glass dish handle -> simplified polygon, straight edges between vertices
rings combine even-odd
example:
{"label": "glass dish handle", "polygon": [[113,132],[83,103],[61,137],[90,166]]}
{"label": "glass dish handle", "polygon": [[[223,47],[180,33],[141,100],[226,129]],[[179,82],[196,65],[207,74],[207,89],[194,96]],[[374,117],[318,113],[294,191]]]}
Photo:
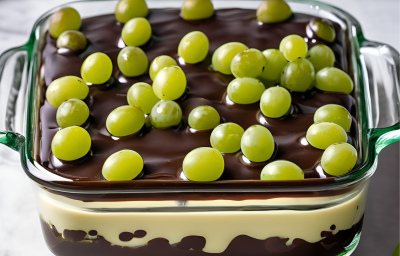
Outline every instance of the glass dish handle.
{"label": "glass dish handle", "polygon": [[13,48],[0,55],[0,137],[0,144],[4,144],[14,150],[19,151],[24,143],[25,139],[20,133],[23,133],[24,126],[23,121],[23,117],[25,112],[26,100],[27,66],[27,52],[23,46],[17,48]]}
{"label": "glass dish handle", "polygon": [[377,154],[384,148],[390,144],[400,140],[400,127],[399,123],[400,117],[400,72],[399,54],[395,49],[388,45],[381,43],[369,41],[364,41],[361,46],[360,50],[361,54],[361,59],[364,69],[366,84],[366,101],[371,103],[367,107],[369,134],[370,138],[375,141],[375,153]]}

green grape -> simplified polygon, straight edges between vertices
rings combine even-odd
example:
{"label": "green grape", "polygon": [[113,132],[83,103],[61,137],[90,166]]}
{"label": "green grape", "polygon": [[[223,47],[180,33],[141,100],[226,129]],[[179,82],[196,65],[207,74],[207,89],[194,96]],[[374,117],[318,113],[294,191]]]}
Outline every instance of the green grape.
{"label": "green grape", "polygon": [[106,121],[106,125],[108,132],[114,136],[121,137],[130,135],[138,132],[143,126],[145,122],[145,116],[143,112],[138,108],[127,105],[125,106],[118,107],[111,112],[108,116]]}
{"label": "green grape", "polygon": [[345,174],[352,170],[356,163],[357,159],[357,152],[355,148],[351,145],[347,143],[337,143],[329,146],[324,152],[321,159],[321,165],[325,172],[331,175],[336,176],[344,175]]}
{"label": "green grape", "polygon": [[63,32],[70,30],[78,30],[81,26],[81,18],[78,12],[73,8],[69,7],[66,7],[61,9],[52,15],[51,20],[50,18],[49,32],[52,37],[57,39]]}
{"label": "green grape", "polygon": [[56,119],[59,126],[59,127],[64,128],[72,126],[79,126],[85,123],[88,118],[90,113],[89,110],[88,106],[82,100],[76,99],[70,99],[68,100],[63,102],[59,107],[56,114]]}
{"label": "green grape", "polygon": [[144,163],[142,158],[136,151],[130,150],[125,149],[117,152],[108,157],[104,164],[102,168],[102,174],[105,179],[109,181],[119,181],[132,180],[139,176],[143,169]]}
{"label": "green grape", "polygon": [[222,73],[226,75],[230,75],[232,74],[231,69],[231,63],[234,56],[240,52],[248,49],[249,48],[245,45],[241,43],[237,42],[231,42],[223,45],[218,48],[214,53],[212,57],[212,65],[214,70]]}
{"label": "green grape", "polygon": [[231,71],[234,76],[238,78],[248,77],[253,78],[260,76],[263,72],[265,68],[266,64],[266,59],[262,52],[256,49],[251,48],[246,50],[242,51],[235,55],[231,62]]}
{"label": "green grape", "polygon": [[121,36],[123,40],[127,46],[141,46],[145,44],[150,38],[152,34],[152,29],[150,24],[147,19],[140,17],[136,18],[134,18],[128,21],[123,27]]}
{"label": "green grape", "polygon": [[143,82],[139,82],[131,86],[127,94],[127,100],[130,106],[136,107],[140,109],[145,113],[143,114],[149,114],[154,105],[159,101],[160,101],[160,99],[156,97],[153,91],[153,88],[148,84]]}
{"label": "green grape", "polygon": [[272,87],[264,91],[262,95],[260,102],[260,108],[262,112],[266,117],[273,118],[278,118],[283,116],[290,110],[291,104],[292,99],[290,94],[285,88],[281,87]]}
{"label": "green grape", "polygon": [[347,135],[345,130],[340,126],[334,123],[326,122],[322,122],[320,123],[316,123],[310,126],[307,131],[306,136],[307,140],[311,146],[320,149],[324,150],[333,144],[343,142],[347,142]]}
{"label": "green grape", "polygon": [[188,119],[189,126],[194,129],[199,130],[208,130],[213,129],[220,124],[220,116],[218,112],[213,107],[209,106],[200,106],[195,108],[190,112]]}
{"label": "green grape", "polygon": [[145,119],[145,126],[148,128],[152,127],[151,120],[150,119],[150,115],[147,115]]}
{"label": "green grape", "polygon": [[251,104],[259,101],[262,95],[265,90],[265,86],[258,79],[246,77],[244,78],[237,78],[231,81],[228,86],[227,91],[229,99],[235,103],[240,104]]}
{"label": "green grape", "polygon": [[198,20],[210,18],[214,13],[214,8],[212,2],[209,0],[185,0],[181,8],[181,17],[185,20]]}
{"label": "green grape", "polygon": [[304,179],[304,173],[300,167],[293,163],[289,161],[283,160],[278,160],[268,164],[263,168],[260,179],[263,180],[300,180]]}
{"label": "green grape", "polygon": [[185,74],[179,66],[169,66],[171,67],[166,67],[159,71],[156,76],[153,83],[153,90],[156,96],[161,99],[166,100],[173,100],[177,99],[182,96],[186,89],[187,82]]}
{"label": "green grape", "polygon": [[289,35],[282,39],[280,43],[279,49],[287,60],[290,61],[296,60],[300,58],[305,58],[307,54],[308,48],[307,44],[304,39],[301,36],[297,35]]}
{"label": "green grape", "polygon": [[106,82],[110,79],[113,69],[113,65],[111,59],[105,54],[100,52],[96,52],[88,56],[83,63],[81,67],[81,76],[85,82],[93,84],[102,84]]}
{"label": "green grape", "polygon": [[282,72],[284,68],[288,63],[288,62],[280,51],[276,49],[268,49],[262,52],[266,59],[266,64],[265,68],[263,72],[258,78],[259,79],[263,82],[265,86],[269,87],[274,86],[280,82]]}
{"label": "green grape", "polygon": [[392,254],[392,256],[399,256],[400,254],[400,241],[396,246]]}
{"label": "green grape", "polygon": [[210,138],[210,142],[212,147],[223,153],[234,153],[240,150],[241,145],[241,141],[244,131],[242,127],[237,124],[233,123],[224,123],[217,126],[212,132]]}
{"label": "green grape", "polygon": [[192,180],[190,181],[205,182],[214,181],[220,178],[224,170],[224,159],[221,153],[215,149],[206,147],[202,147],[193,150],[186,155],[183,161],[183,171],[187,179]]}
{"label": "green grape", "polygon": [[139,76],[143,74],[147,71],[148,64],[148,60],[146,55],[143,51],[143,50],[137,47],[129,46],[128,46],[124,48],[119,52],[117,59],[118,66],[122,74],[129,77],[134,77]]}
{"label": "green grape", "polygon": [[141,17],[146,17],[148,14],[148,7],[145,0],[120,0],[117,4],[115,11],[115,17],[118,22],[125,23],[132,19],[132,18]]}
{"label": "green grape", "polygon": [[309,22],[307,29],[311,37],[314,33],[320,38],[328,42],[332,42],[335,40],[336,34],[335,30],[332,24],[329,20],[318,18]]}
{"label": "green grape", "polygon": [[309,51],[307,55],[307,59],[313,64],[315,71],[316,72],[326,67],[333,67],[334,65],[335,60],[335,56],[331,48],[325,45],[314,45]]}
{"label": "green grape", "polygon": [[54,156],[61,160],[67,161],[71,161],[76,160],[85,156],[89,152],[91,145],[91,139],[89,133],[84,129],[77,126],[73,126],[62,129],[56,133],[52,140],[51,147]]}
{"label": "green grape", "polygon": [[281,0],[267,0],[260,4],[260,5],[257,10],[257,20],[264,23],[274,23],[281,22],[286,20],[292,16],[292,12],[290,7],[289,6],[285,1]]}
{"label": "green grape", "polygon": [[347,94],[352,92],[354,86],[352,80],[348,74],[341,70],[337,68],[333,67],[328,67],[319,71],[316,75],[316,80],[315,87],[323,91],[348,93]]}
{"label": "green grape", "polygon": [[175,66],[177,66],[177,64],[175,60],[169,56],[163,55],[154,59],[150,66],[149,71],[150,78],[154,81],[155,77],[159,71],[166,67]]}
{"label": "green grape", "polygon": [[182,111],[180,107],[176,102],[168,100],[160,100],[152,109],[150,115],[150,121],[152,125],[156,128],[160,129],[167,128],[174,126],[176,126],[181,123],[182,117]]}
{"label": "green grape", "polygon": [[73,51],[80,51],[85,49],[87,45],[87,41],[86,38],[84,34],[78,31],[69,30],[64,32],[58,37],[57,42],[57,47],[60,48],[65,48],[69,49]]}
{"label": "green grape", "polygon": [[322,122],[331,122],[339,125],[347,132],[349,131],[351,126],[352,120],[352,118],[350,114],[347,110],[347,109],[339,105],[333,104],[328,104],[321,107],[315,112],[314,117],[314,121],[315,123]]}
{"label": "green grape", "polygon": [[207,36],[202,32],[198,31],[194,31],[185,35],[181,40],[178,47],[178,54],[186,63],[193,64],[198,63],[204,60],[208,54],[209,46],[209,42]]}
{"label": "green grape", "polygon": [[285,67],[282,74],[281,79],[281,86],[284,87],[290,91],[301,92],[305,91],[310,88],[315,78],[315,73],[314,68],[311,62],[306,59],[298,59],[288,63]]}
{"label": "green grape", "polygon": [[52,82],[48,87],[46,91],[46,99],[51,105],[55,107],[60,107],[61,103],[69,99],[75,98],[82,100],[86,98],[89,92],[89,88],[85,82],[81,78],[74,76],[67,76],[56,79]]}
{"label": "green grape", "polygon": [[274,139],[272,135],[268,129],[263,126],[259,125],[253,125],[246,130],[243,135],[241,141],[241,147],[243,153],[247,159],[253,162],[262,162],[266,161],[270,159],[274,151],[275,146]]}

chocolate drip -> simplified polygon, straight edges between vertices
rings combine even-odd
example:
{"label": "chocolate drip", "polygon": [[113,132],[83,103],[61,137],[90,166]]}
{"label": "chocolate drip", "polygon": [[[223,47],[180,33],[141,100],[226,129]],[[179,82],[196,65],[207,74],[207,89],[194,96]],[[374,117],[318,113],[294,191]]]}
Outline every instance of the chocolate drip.
{"label": "chocolate drip", "polygon": [[119,235],[119,239],[124,242],[126,242],[130,241],[134,238],[142,238],[146,236],[147,232],[143,230],[137,230],[133,233],[129,232],[123,232]]}

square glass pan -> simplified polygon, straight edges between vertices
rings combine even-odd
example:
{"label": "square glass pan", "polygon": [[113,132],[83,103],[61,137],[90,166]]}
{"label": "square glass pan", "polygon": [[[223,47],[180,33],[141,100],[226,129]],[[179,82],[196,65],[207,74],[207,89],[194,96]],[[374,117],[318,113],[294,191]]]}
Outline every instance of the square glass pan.
{"label": "square glass pan", "polygon": [[[40,69],[41,50],[50,15],[63,6],[52,9],[44,14],[35,24],[27,44],[7,51],[0,57],[0,109],[7,112],[0,114],[0,142],[20,152],[22,165],[27,175],[33,180],[43,186],[59,192],[90,193],[122,193],[163,192],[204,192],[253,191],[257,192],[322,191],[349,187],[369,178],[376,169],[378,153],[386,146],[400,139],[399,122],[399,53],[388,45],[365,40],[360,25],[353,17],[344,11],[329,5],[315,1],[305,1],[293,0],[288,2],[295,13],[304,13],[329,19],[340,24],[346,37],[344,46],[351,76],[355,85],[354,96],[357,104],[358,114],[360,153],[363,162],[358,168],[343,176],[321,180],[317,183],[312,179],[288,182],[282,181],[219,181],[208,183],[198,183],[187,181],[151,181],[139,180],[116,182],[108,186],[107,190],[102,189],[105,181],[71,181],[46,170],[35,161],[35,152],[41,149],[35,147],[39,132],[37,122],[40,103],[40,85],[43,75]],[[66,5],[76,8],[83,18],[112,13],[117,0],[74,2]],[[235,8],[256,9],[262,1],[229,1],[220,0],[212,2],[216,8]],[[149,8],[180,8],[182,1],[147,1]],[[86,182],[84,190],[82,184]]]}

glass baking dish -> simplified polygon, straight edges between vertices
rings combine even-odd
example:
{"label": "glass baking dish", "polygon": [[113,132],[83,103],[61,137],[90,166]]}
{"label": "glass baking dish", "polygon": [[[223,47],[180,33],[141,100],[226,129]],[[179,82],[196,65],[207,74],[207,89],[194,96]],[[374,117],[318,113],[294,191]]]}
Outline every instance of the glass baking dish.
{"label": "glass baking dish", "polygon": [[[319,1],[288,1],[293,11],[328,18],[340,24],[347,38],[346,52],[355,87],[354,95],[357,103],[361,155],[362,163],[358,168],[343,176],[328,179],[279,182],[255,181],[241,182],[232,187],[233,181],[220,181],[209,183],[194,183],[187,181],[155,181],[136,180],[125,182],[115,182],[104,189],[104,181],[72,181],[45,170],[35,160],[35,155],[40,149],[36,148],[38,109],[40,102],[39,85],[43,76],[40,68],[41,48],[48,25],[49,16],[63,6],[51,10],[43,15],[35,24],[27,44],[7,51],[0,56],[0,142],[20,153],[22,167],[31,179],[37,197],[44,236],[50,250],[56,255],[172,255],[176,256],[199,255],[272,255],[351,255],[359,241],[369,181],[377,166],[378,153],[389,144],[400,140],[399,119],[399,53],[390,46],[364,39],[359,22],[344,11]],[[112,13],[117,1],[84,1],[67,4],[78,10],[83,18]],[[213,1],[215,8],[235,8],[256,9],[262,1],[220,1]],[[182,1],[147,1],[149,8],[180,8]]]}

